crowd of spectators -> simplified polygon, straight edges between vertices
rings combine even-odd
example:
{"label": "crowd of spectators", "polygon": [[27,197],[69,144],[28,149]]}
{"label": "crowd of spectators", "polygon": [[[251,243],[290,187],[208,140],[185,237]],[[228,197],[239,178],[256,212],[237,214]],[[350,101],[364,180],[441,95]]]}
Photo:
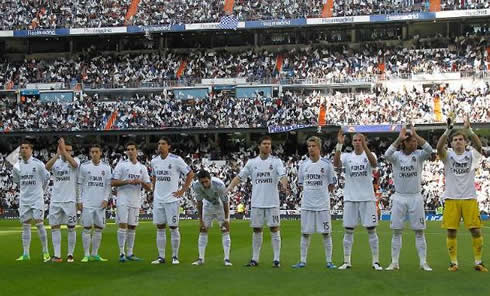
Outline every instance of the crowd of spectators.
{"label": "crowd of spectators", "polygon": [[490,34],[490,30],[486,36],[462,36],[447,40],[441,49],[437,44],[415,40],[411,47],[391,46],[380,43],[365,44],[356,49],[351,48],[347,45],[326,46],[318,44],[278,52],[250,49],[234,52],[213,49],[207,50],[199,49],[185,53],[171,51],[146,53],[102,54],[92,47],[83,53],[69,58],[62,57],[52,60],[27,58],[22,61],[0,60],[0,88],[25,88],[28,83],[52,83],[57,82],[69,87],[81,83],[88,88],[118,88],[152,86],[193,85],[200,82],[204,78],[244,78],[250,83],[280,83],[310,81],[314,83],[333,83],[355,81],[374,81],[378,79],[386,79],[409,78],[413,75],[423,73],[430,74],[452,72],[462,72],[477,73],[486,72],[490,67],[487,56],[487,38]]}
{"label": "crowd of spectators", "polygon": [[[188,0],[169,1],[165,0],[141,0],[134,16],[130,19],[125,19],[132,0],[106,0],[102,1],[88,0],[51,0],[47,1],[39,0],[1,0],[0,9],[4,13],[0,23],[0,30],[25,29],[82,28],[91,27],[106,27],[130,25],[152,25],[218,22],[224,14],[224,0],[210,0],[206,1]],[[259,20],[321,17],[324,4],[324,0],[285,0],[281,1],[267,0],[236,0],[232,13],[240,20]],[[380,14],[387,14],[429,11],[429,0],[350,0],[346,1],[334,1],[332,16],[350,16]],[[441,10],[476,9],[489,8],[489,2],[485,0],[441,0]]]}
{"label": "crowd of spectators", "polygon": [[[437,122],[434,98],[440,98],[441,117],[439,122],[444,122],[449,114],[455,114],[457,122],[462,122],[466,115],[470,115],[472,122],[490,122],[490,90],[487,82],[482,88],[453,90],[440,88],[408,89],[392,91],[382,88],[362,93],[345,93],[323,94],[319,91],[293,90],[284,90],[276,97],[263,97],[259,94],[254,98],[237,98],[226,92],[211,93],[208,98],[189,100],[176,98],[172,91],[154,94],[135,95],[129,98],[109,99],[97,94],[91,96],[85,93],[75,96],[74,102],[43,102],[37,97],[23,97],[23,101],[13,97],[0,99],[0,131],[7,132],[17,131],[64,130],[70,131],[111,129],[116,130],[160,129],[173,128],[266,128],[274,126],[289,126],[297,124],[318,126],[320,109],[324,107],[326,111],[325,124],[330,125],[402,124],[408,121],[418,124]],[[108,128],[108,121],[112,122]]]}
{"label": "crowd of spectators", "polygon": [[[247,146],[239,139],[233,152],[221,151],[211,136],[205,140],[202,136],[198,142],[190,137],[179,139],[173,146],[175,153],[182,156],[195,171],[205,168],[228,184],[248,159],[255,156],[257,152],[254,145]],[[378,158],[378,165],[374,175],[375,190],[382,211],[390,211],[390,197],[394,192],[393,179],[391,165],[384,159],[383,154],[394,139],[375,137],[369,137],[372,149]],[[297,183],[297,167],[306,156],[297,151],[290,155],[291,148],[283,144],[275,145],[273,152],[283,160],[287,172],[290,190],[289,196],[281,192],[281,210],[296,211],[300,209],[301,196]],[[433,155],[432,159],[425,164],[423,174],[422,193],[426,201],[426,211],[434,211],[441,205],[444,186],[443,167],[442,163]],[[11,166],[5,159],[6,155],[0,154],[0,204],[2,209],[16,209],[18,205],[18,192],[17,187],[12,181]],[[477,170],[475,183],[481,212],[490,213],[490,184],[488,180],[490,173],[489,157],[482,157],[481,168]],[[251,184],[249,180],[236,187],[229,197],[231,201],[231,210],[235,212],[237,205],[242,204],[248,209],[251,196]],[[339,182],[331,200],[331,210],[337,214],[342,214],[343,204],[343,189],[344,183],[343,172],[338,170]],[[103,149],[103,159],[114,168],[118,161],[124,156],[122,145],[106,145]],[[189,214],[194,214],[196,209],[192,192],[188,191],[181,200],[182,212]],[[335,142],[333,137],[325,137],[323,145],[326,157],[332,159]],[[149,168],[151,158],[155,156],[155,152],[142,147],[144,152],[140,153],[139,160]],[[148,193],[143,193],[142,198],[142,213],[151,213],[152,207]],[[46,162],[54,152],[44,148],[35,151],[34,156]],[[48,207],[52,188],[49,186],[45,194],[46,210]],[[79,151],[75,153],[82,161],[87,160],[86,151]],[[350,145],[347,141],[346,151],[349,151]],[[113,200],[110,204],[115,205]]]}

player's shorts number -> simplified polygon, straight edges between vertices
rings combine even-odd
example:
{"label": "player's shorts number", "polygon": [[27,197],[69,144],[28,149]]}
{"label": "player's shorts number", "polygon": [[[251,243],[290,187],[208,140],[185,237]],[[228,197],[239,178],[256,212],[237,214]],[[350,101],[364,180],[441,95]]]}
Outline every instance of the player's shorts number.
{"label": "player's shorts number", "polygon": [[372,222],[375,223],[377,222],[377,218],[376,215],[372,215]]}
{"label": "player's shorts number", "polygon": [[177,221],[177,216],[173,216],[172,219],[172,223],[176,223]]}
{"label": "player's shorts number", "polygon": [[325,231],[329,231],[330,227],[328,222],[324,222],[323,224],[324,228]]}
{"label": "player's shorts number", "polygon": [[77,216],[68,216],[68,224],[75,224],[77,219]]}
{"label": "player's shorts number", "polygon": [[274,215],[272,216],[273,222],[274,223],[279,223],[279,216],[278,215]]}

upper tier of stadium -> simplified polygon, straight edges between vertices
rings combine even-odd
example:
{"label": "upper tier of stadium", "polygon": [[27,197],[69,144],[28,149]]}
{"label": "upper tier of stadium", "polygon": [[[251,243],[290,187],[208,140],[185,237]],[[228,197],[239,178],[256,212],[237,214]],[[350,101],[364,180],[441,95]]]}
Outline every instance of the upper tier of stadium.
{"label": "upper tier of stadium", "polygon": [[[239,0],[210,0],[206,1],[194,0],[180,0],[176,1],[160,0],[107,0],[103,1],[85,0],[53,0],[49,1],[35,0],[1,0],[0,5],[0,10],[2,14],[0,21],[0,30],[10,30],[68,28],[81,28],[114,27],[128,25],[146,25],[181,24],[215,22],[219,22],[225,11],[230,11],[241,21],[325,17],[326,7],[330,1],[318,0],[285,0],[281,1],[265,0],[253,0],[249,1]],[[328,15],[333,17],[420,12],[430,11],[430,1],[414,0],[360,0],[338,1],[333,0],[328,9]],[[489,0],[471,0],[467,1],[449,0],[440,0],[440,10],[479,9],[490,8]],[[227,9],[223,8],[226,1]]]}

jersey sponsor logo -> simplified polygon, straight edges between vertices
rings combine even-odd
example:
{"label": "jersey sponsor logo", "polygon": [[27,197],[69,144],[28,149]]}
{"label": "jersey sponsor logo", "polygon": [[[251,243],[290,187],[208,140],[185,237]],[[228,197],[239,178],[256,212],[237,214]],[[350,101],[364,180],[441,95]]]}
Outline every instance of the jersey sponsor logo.
{"label": "jersey sponsor logo", "polygon": [[365,164],[360,164],[356,165],[351,165],[350,168],[351,174],[350,172],[350,177],[364,177],[368,176],[367,167]]}
{"label": "jersey sponsor logo", "polygon": [[451,169],[452,171],[455,175],[464,175],[469,173],[470,171],[470,163],[468,162],[463,162],[461,163],[453,161]]}
{"label": "jersey sponsor logo", "polygon": [[103,178],[100,176],[89,176],[87,184],[88,187],[104,187],[104,185]]}
{"label": "jersey sponsor logo", "polygon": [[169,171],[167,170],[160,170],[156,169],[155,172],[157,182],[158,181],[167,182],[171,182],[171,175]]}
{"label": "jersey sponsor logo", "polygon": [[36,185],[35,175],[23,175],[20,177],[21,181],[21,185],[25,185],[23,186],[30,185]]}
{"label": "jersey sponsor logo", "polygon": [[306,177],[306,181],[304,182],[305,186],[323,186],[323,180],[321,180],[321,175],[319,174],[308,174],[304,177]]}
{"label": "jersey sponsor logo", "polygon": [[399,177],[404,178],[406,178],[417,177],[418,173],[414,165],[409,165],[407,166],[400,166],[400,170]]}
{"label": "jersey sponsor logo", "polygon": [[256,176],[255,184],[272,184],[273,182],[272,176],[270,172],[258,172],[257,171]]}
{"label": "jersey sponsor logo", "polygon": [[68,170],[57,170],[55,173],[55,181],[60,182],[69,182],[71,180],[70,173]]}

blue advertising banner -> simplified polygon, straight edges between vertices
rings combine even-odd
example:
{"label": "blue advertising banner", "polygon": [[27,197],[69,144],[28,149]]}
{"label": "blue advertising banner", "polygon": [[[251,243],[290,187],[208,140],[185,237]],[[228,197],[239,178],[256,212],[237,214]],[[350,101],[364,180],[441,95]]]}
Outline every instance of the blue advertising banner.
{"label": "blue advertising banner", "polygon": [[293,124],[295,125],[285,126],[269,126],[268,128],[268,132],[271,133],[280,133],[287,132],[291,131],[306,128],[311,127],[314,125],[306,124]]}
{"label": "blue advertising banner", "polygon": [[403,14],[381,15],[374,15],[370,16],[370,22],[386,22],[401,21],[422,20],[434,20],[436,17],[435,13],[429,12],[424,12],[420,13],[409,13]]}
{"label": "blue advertising banner", "polygon": [[245,23],[245,27],[246,29],[253,28],[261,28],[282,27],[289,27],[293,26],[295,27],[299,26],[303,26],[307,24],[306,18],[297,18],[299,19],[268,20],[250,21],[246,21]]}
{"label": "blue advertising banner", "polygon": [[36,37],[57,36],[66,36],[70,34],[70,30],[65,28],[60,28],[62,29],[48,29],[28,30],[20,30],[14,31],[14,37]]}
{"label": "blue advertising banner", "polygon": [[74,98],[73,92],[51,92],[47,93],[40,93],[40,101],[45,103],[48,102],[68,103],[73,102],[73,96]]}
{"label": "blue advertising banner", "polygon": [[259,95],[263,97],[271,97],[272,95],[272,86],[267,86],[269,87],[236,87],[236,98],[254,98],[258,96]]}
{"label": "blue advertising banner", "polygon": [[209,88],[192,88],[188,89],[173,89],[173,92],[176,99],[184,100],[197,99],[201,99],[208,98],[209,92]]}
{"label": "blue advertising banner", "polygon": [[176,25],[172,25],[168,24],[169,25],[161,25],[141,26],[128,26],[127,28],[127,32],[130,33],[155,32],[171,32],[184,31],[185,29],[185,25],[179,25],[181,24]]}

